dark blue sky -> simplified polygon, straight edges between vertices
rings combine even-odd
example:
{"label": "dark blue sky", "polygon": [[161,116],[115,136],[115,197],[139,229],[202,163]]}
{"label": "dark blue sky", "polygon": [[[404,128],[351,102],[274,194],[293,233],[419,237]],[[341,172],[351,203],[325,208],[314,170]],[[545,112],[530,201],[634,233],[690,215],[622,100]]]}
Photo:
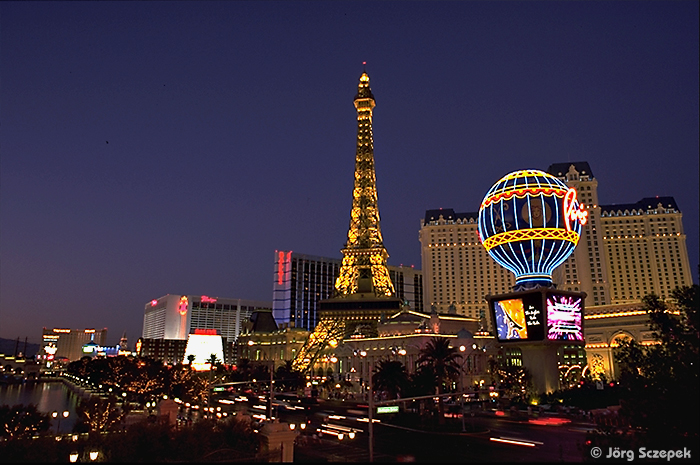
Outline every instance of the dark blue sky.
{"label": "dark blue sky", "polygon": [[194,294],[271,301],[275,249],[339,258],[349,223],[357,122],[353,99],[364,60],[377,103],[374,115],[375,158],[382,229],[391,264],[420,265],[418,233],[426,209],[452,208],[459,212],[476,211],[489,186],[514,169],[544,169],[556,162],[588,161],[599,183],[600,204],[632,203],[649,196],[674,196],[683,214],[692,271],[698,283],[698,54],[698,1],[634,2],[167,2],[0,2],[1,40],[0,47],[0,337],[40,340],[41,327],[109,327],[109,343],[116,343],[125,330],[131,344],[140,336],[145,302],[166,294]]}

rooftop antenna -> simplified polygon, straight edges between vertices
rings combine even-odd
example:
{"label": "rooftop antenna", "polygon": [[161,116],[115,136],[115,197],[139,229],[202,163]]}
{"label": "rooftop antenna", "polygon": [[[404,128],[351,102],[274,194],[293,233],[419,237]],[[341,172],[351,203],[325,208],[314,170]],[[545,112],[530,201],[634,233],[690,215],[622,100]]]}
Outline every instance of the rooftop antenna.
{"label": "rooftop antenna", "polygon": [[363,61],[363,72],[366,72],[366,61]]}

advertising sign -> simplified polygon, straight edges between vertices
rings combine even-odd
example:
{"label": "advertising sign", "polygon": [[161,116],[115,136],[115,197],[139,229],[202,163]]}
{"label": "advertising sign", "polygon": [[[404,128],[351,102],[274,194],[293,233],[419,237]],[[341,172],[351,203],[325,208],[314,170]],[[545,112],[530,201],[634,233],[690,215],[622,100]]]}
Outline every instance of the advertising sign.
{"label": "advertising sign", "polygon": [[492,301],[492,309],[499,342],[516,340],[523,341],[532,341],[542,340],[544,336],[544,317],[542,309],[542,294],[538,291],[533,293],[522,293],[517,296],[508,297]]}
{"label": "advertising sign", "polygon": [[551,288],[517,292],[490,297],[489,304],[495,327],[498,342],[519,342],[542,341],[583,342],[583,311],[585,294],[568,291],[559,291]]}
{"label": "advertising sign", "polygon": [[548,291],[546,299],[547,323],[547,340],[574,341],[584,341],[582,326],[583,310],[583,300],[581,296],[566,295]]}

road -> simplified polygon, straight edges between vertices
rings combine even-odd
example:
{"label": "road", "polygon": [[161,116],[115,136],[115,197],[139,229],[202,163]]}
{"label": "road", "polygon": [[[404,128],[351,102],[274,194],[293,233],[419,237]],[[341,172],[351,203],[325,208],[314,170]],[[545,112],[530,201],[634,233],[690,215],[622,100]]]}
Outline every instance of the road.
{"label": "road", "polygon": [[[512,421],[502,417],[478,415],[467,419],[468,425],[472,424],[484,432],[471,434],[445,434],[411,430],[390,425],[384,422],[374,424],[374,462],[412,461],[428,463],[489,462],[582,462],[585,455],[585,438],[587,426],[573,423],[541,425]],[[334,402],[326,402],[305,411],[279,411],[280,420],[298,425],[305,420],[312,420],[295,447],[295,461],[314,462],[341,461],[348,462],[369,462],[369,445],[368,422],[356,421],[358,407]],[[316,438],[312,435],[321,424],[334,424],[361,430],[352,440],[346,434],[342,440],[330,434],[324,434]],[[328,418],[329,414],[345,415],[346,419]]]}
{"label": "road", "polygon": [[[379,462],[392,462],[406,460],[429,463],[446,462],[583,462],[585,448],[584,444],[587,427],[574,424],[536,425],[494,417],[477,416],[466,420],[484,429],[484,433],[468,434],[442,434],[408,430],[377,422],[374,429],[374,461]],[[332,436],[324,435],[322,441],[316,441],[313,446],[318,453],[326,453],[328,461],[340,461],[363,462],[369,461],[369,436],[367,432],[368,423],[351,420],[327,420],[328,423],[360,428],[364,431],[351,441],[346,437],[341,441]]]}

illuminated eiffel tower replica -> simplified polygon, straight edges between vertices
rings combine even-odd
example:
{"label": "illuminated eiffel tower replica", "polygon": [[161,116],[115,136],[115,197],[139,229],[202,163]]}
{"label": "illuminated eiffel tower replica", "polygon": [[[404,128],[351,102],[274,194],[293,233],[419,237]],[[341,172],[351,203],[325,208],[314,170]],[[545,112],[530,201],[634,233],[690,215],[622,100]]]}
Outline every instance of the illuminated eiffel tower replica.
{"label": "illuminated eiffel tower replica", "polygon": [[351,337],[377,337],[377,322],[383,317],[399,312],[403,302],[397,297],[386,265],[388,256],[382,240],[377,196],[373,146],[372,117],[375,101],[369,85],[369,76],[364,71],[360,77],[357,94],[354,99],[358,122],[354,190],[349,230],[346,246],[341,250],[343,258],[333,297],[319,302],[319,323],[299,352],[293,363],[294,368],[304,371],[310,368],[324,349],[337,346],[343,339]]}

